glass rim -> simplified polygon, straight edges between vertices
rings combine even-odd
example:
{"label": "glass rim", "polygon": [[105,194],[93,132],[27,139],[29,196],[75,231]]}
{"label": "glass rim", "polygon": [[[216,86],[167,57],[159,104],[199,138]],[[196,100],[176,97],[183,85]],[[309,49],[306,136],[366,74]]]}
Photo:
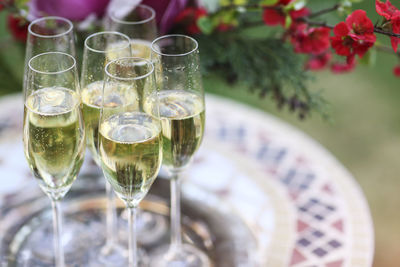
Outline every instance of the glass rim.
{"label": "glass rim", "polygon": [[[59,74],[70,71],[71,70],[76,67],[76,61],[74,57],[69,54],[61,52],[46,52],[37,55],[31,58],[28,63],[29,69],[37,73],[42,74]],[[53,72],[49,72],[43,71],[37,69],[32,66],[32,61],[35,60],[40,57],[49,55],[52,54],[56,54],[66,56],[71,59],[72,59],[72,65],[67,68],[63,70]]]}
{"label": "glass rim", "polygon": [[[162,56],[176,56],[174,57],[181,56],[185,56],[191,54],[197,50],[198,50],[198,42],[193,38],[189,36],[181,34],[170,34],[168,35],[164,35],[157,38],[152,41],[151,46],[151,50],[155,53]],[[164,53],[159,50],[157,50],[154,48],[156,47],[159,49],[159,46],[156,45],[157,42],[164,39],[170,38],[172,37],[176,37],[185,38],[191,40],[195,45],[195,47],[189,51],[184,53],[170,54]]]}
{"label": "glass rim", "polygon": [[118,18],[114,15],[115,11],[111,11],[109,15],[111,20],[113,20],[113,21],[121,24],[132,25],[137,25],[144,24],[154,19],[156,14],[155,10],[151,7],[147,5],[141,4],[140,4],[135,7],[135,8],[140,7],[150,11],[151,15],[147,18],[142,20],[136,21],[130,21],[122,20]]}
{"label": "glass rim", "polygon": [[[93,52],[100,53],[105,53],[109,51],[115,51],[124,49],[128,47],[130,47],[130,38],[126,35],[122,33],[115,31],[100,31],[102,32],[97,32],[90,35],[85,39],[84,44],[85,48]],[[108,50],[101,50],[95,49],[89,46],[87,43],[90,39],[99,35],[107,35],[105,34],[116,35],[121,36],[127,40],[127,45],[122,47]]]}
{"label": "glass rim", "polygon": [[[105,72],[107,76],[117,80],[126,81],[133,81],[142,79],[147,77],[151,75],[154,71],[154,64],[150,61],[146,59],[138,57],[122,57],[111,61],[105,65]],[[151,69],[146,74],[139,76],[130,78],[126,78],[120,77],[114,75],[109,72],[109,66],[110,68],[111,64],[115,64],[118,61],[122,61],[120,60],[138,60],[146,62],[146,64],[151,66]]]}
{"label": "glass rim", "polygon": [[[62,36],[70,33],[73,29],[73,25],[71,21],[65,18],[57,16],[47,16],[45,17],[39,18],[34,20],[29,24],[28,29],[29,34],[33,35],[37,37],[46,38],[53,38]],[[69,27],[65,32],[60,33],[52,35],[45,35],[37,33],[32,30],[32,26],[37,23],[46,20],[60,20],[67,23]]]}

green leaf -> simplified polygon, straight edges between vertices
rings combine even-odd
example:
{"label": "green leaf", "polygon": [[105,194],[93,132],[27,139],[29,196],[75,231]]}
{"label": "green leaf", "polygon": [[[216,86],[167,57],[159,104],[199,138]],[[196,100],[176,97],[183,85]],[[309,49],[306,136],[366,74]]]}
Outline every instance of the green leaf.
{"label": "green leaf", "polygon": [[22,9],[26,9],[27,7],[27,3],[30,1],[28,0],[15,0],[15,4],[17,8]]}
{"label": "green leaf", "polygon": [[291,15],[290,17],[289,15],[285,17],[285,28],[287,28],[287,29],[291,26],[293,21],[292,20]]}
{"label": "green leaf", "polygon": [[215,26],[216,26],[221,23],[230,24],[236,25],[238,22],[238,18],[237,20],[238,14],[239,13],[235,10],[228,10],[220,12],[219,11],[218,15],[214,16],[213,21],[215,22],[214,25]]}
{"label": "green leaf", "polygon": [[231,4],[238,5],[244,5],[248,3],[250,1],[248,0],[220,0],[220,5],[222,6],[233,5]]}
{"label": "green leaf", "polygon": [[344,0],[341,5],[340,5],[338,9],[338,13],[341,15],[348,15],[352,13],[352,2],[351,4],[350,0]]}
{"label": "green leaf", "polygon": [[369,49],[367,53],[361,58],[359,62],[364,65],[366,65],[370,67],[374,66],[376,63],[377,54],[376,49]]}
{"label": "green leaf", "polygon": [[197,25],[204,34],[208,35],[212,33],[215,27],[212,20],[207,16],[203,16],[197,20]]}
{"label": "green leaf", "polygon": [[289,11],[292,10],[299,10],[306,6],[307,2],[307,0],[296,0],[292,2],[285,7],[285,10]]}
{"label": "green leaf", "polygon": [[244,5],[248,3],[248,0],[233,0],[233,3],[236,5]]}
{"label": "green leaf", "polygon": [[342,15],[347,15],[351,13],[352,11],[352,4],[354,0],[342,0],[338,9],[339,14]]}
{"label": "green leaf", "polygon": [[220,0],[220,5],[223,6],[231,5],[232,4],[231,0]]}
{"label": "green leaf", "polygon": [[279,1],[280,0],[263,0],[259,3],[260,5],[271,6],[277,4]]}
{"label": "green leaf", "polygon": [[206,9],[209,13],[213,13],[217,11],[219,7],[220,3],[220,1],[218,0],[202,0],[202,4]]}

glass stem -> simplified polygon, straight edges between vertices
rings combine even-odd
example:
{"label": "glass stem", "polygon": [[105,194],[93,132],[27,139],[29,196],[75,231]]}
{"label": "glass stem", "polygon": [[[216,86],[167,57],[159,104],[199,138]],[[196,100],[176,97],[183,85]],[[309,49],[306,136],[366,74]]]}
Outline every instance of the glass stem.
{"label": "glass stem", "polygon": [[136,218],[137,208],[134,206],[128,206],[129,214],[129,249],[128,253],[129,253],[128,259],[129,261],[129,267],[137,267],[137,243],[136,222]]}
{"label": "glass stem", "polygon": [[117,231],[117,216],[115,200],[115,196],[110,184],[106,181],[106,196],[107,200],[106,209],[106,247],[108,251],[108,252],[113,249],[115,242],[115,238]]}
{"label": "glass stem", "polygon": [[179,251],[181,246],[182,246],[181,223],[181,218],[180,195],[180,183],[179,176],[176,172],[171,178],[170,186],[171,202],[171,209],[170,213],[171,221],[171,243],[172,249],[178,250]]}
{"label": "glass stem", "polygon": [[56,267],[63,267],[65,266],[64,261],[64,255],[62,243],[62,216],[60,206],[60,202],[57,200],[52,200],[51,202],[53,218],[53,237],[55,256]]}

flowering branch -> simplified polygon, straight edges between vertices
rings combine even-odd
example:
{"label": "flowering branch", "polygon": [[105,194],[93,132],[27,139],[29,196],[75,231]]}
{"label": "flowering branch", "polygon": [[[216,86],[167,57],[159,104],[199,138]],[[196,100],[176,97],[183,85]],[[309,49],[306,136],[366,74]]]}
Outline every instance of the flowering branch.
{"label": "flowering branch", "polygon": [[[297,21],[306,23],[311,26],[326,27],[332,29],[335,27],[324,22],[314,21],[308,20],[311,18],[315,18],[337,10],[342,6],[339,4],[335,4],[334,6],[317,11],[309,14],[303,17],[298,18],[294,19]],[[219,10],[240,9],[238,8],[251,9],[259,9],[261,8],[265,10],[274,10],[283,13],[284,11],[284,6],[282,5],[268,6],[264,6],[259,4],[239,5],[231,4],[223,7]],[[374,32],[377,33],[382,34],[387,36],[400,38],[400,34],[388,31],[386,31],[380,27],[374,27]],[[258,21],[253,25],[258,26]],[[245,25],[248,26],[248,24]]]}
{"label": "flowering branch", "polygon": [[[296,21],[302,22],[306,23],[311,26],[326,27],[332,29],[335,27],[332,25],[327,24],[326,22],[318,21],[313,21],[309,20],[310,16],[305,16],[307,17],[304,17],[296,19]],[[400,34],[398,34],[391,32],[383,30],[381,27],[374,27],[374,32],[377,33],[382,34],[387,36],[400,38]]]}
{"label": "flowering branch", "polygon": [[384,30],[380,27],[374,27],[374,32],[378,33],[392,37],[400,38],[400,34],[392,32],[389,32]]}
{"label": "flowering branch", "polygon": [[[262,4],[237,5],[232,4],[221,7],[216,13],[209,15],[209,25],[216,22],[213,29],[208,28],[210,34],[215,29],[219,31],[225,29],[244,28],[258,26],[262,23],[268,26],[283,26],[284,32],[281,37],[281,41],[288,41],[292,44],[294,52],[307,55],[308,59],[304,65],[306,70],[319,70],[329,66],[334,73],[341,73],[353,70],[361,58],[364,63],[372,64],[374,56],[368,51],[373,47],[378,51],[389,52],[400,57],[396,47],[400,44],[400,11],[387,0],[385,4],[379,0],[375,0],[377,13],[386,19],[380,24],[374,25],[364,10],[355,10],[344,21],[332,26],[319,17],[342,8],[349,9],[341,4],[336,4],[330,7],[312,12],[306,7],[298,4],[293,0],[277,0],[273,1],[262,1],[262,3],[274,3],[267,6]],[[273,87],[272,93],[278,105],[288,105],[295,110],[299,108],[298,101],[301,103],[303,112],[307,112],[309,106],[312,101],[311,95],[304,92],[297,91],[293,96],[285,96],[281,91],[281,87]],[[249,9],[257,9],[262,11],[262,21],[242,21],[236,18]],[[386,35],[391,38],[392,48],[376,44],[376,34]],[[400,76],[400,65],[394,69],[394,73]],[[299,95],[303,95],[302,100],[298,100]],[[227,28],[226,24],[231,25]]]}

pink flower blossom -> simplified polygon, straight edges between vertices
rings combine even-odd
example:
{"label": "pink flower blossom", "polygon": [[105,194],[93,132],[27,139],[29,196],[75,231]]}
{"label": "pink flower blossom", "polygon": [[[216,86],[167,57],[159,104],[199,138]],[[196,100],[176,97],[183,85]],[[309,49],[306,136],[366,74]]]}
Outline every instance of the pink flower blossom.
{"label": "pink flower blossom", "polygon": [[91,14],[95,14],[96,16],[101,17],[104,13],[107,6],[110,0],[31,0],[29,4],[30,9],[30,13],[28,19],[32,20],[39,17],[46,16],[50,15],[63,17],[75,21],[80,21],[84,19]]}
{"label": "pink flower blossom", "polygon": [[170,30],[174,23],[175,19],[180,12],[185,9],[188,0],[143,0],[142,3],[143,4],[150,6],[156,11],[156,18],[159,28],[160,34],[165,34]]}

